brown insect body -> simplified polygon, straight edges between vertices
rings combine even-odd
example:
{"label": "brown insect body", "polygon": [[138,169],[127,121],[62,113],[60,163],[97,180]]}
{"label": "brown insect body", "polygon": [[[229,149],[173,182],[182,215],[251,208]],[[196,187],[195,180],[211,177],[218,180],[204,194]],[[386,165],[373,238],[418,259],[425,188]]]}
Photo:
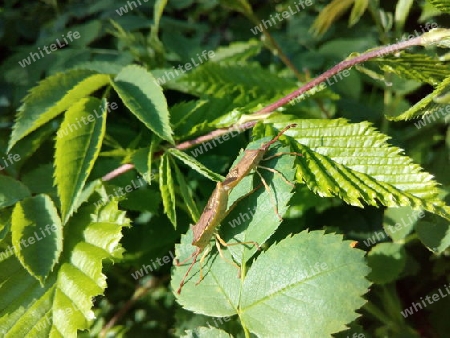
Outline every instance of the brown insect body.
{"label": "brown insect body", "polygon": [[228,191],[221,182],[218,182],[199,220],[192,228],[193,232],[193,240],[192,245],[203,248],[208,244],[221,220],[225,217],[228,200]]}
{"label": "brown insect body", "polygon": [[[296,126],[296,124],[291,124],[281,130],[277,136],[257,149],[246,150],[241,160],[229,172],[223,182],[218,182],[202,213],[198,222],[192,227],[193,233],[193,238],[192,245],[197,247],[194,253],[188,259],[194,259],[184,276],[177,291],[179,295],[189,273],[201,252],[208,246],[211,239],[214,235],[220,223],[232,209],[234,205],[227,211],[228,198],[231,191],[250,171],[256,168],[271,145],[276,142],[285,131],[290,128]],[[226,246],[236,244],[251,244],[256,245],[259,249],[259,245],[255,242],[250,242],[227,244],[216,234],[217,239],[221,244]],[[200,280],[196,283],[199,283],[203,277],[200,268]],[[200,261],[200,265],[204,258],[206,251]],[[265,189],[269,189],[264,180]],[[220,254],[220,247],[216,241],[217,246]],[[278,213],[277,209],[275,208],[276,213]]]}

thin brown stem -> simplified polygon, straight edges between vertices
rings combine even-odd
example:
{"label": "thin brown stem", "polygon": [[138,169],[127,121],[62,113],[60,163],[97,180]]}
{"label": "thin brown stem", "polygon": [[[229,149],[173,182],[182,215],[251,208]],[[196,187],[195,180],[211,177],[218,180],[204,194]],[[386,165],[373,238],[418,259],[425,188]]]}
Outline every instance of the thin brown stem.
{"label": "thin brown stem", "polygon": [[[393,53],[406,49],[410,47],[422,45],[422,37],[420,36],[415,38],[390,45],[380,47],[368,52],[341,62],[336,65],[303,86],[275,102],[274,102],[254,113],[255,116],[269,114],[281,107],[287,104],[292,100],[310,90],[328,79],[344,70],[367,61],[374,58]],[[207,134],[198,137],[194,139],[183,142],[174,147],[180,150],[184,150],[201,143],[206,142],[225,134],[237,130],[244,131],[253,127],[257,121],[252,121],[243,124],[231,126],[228,128],[223,128],[215,130]],[[133,168],[133,164],[124,164],[119,168],[108,174],[103,177],[104,181],[109,180]],[[158,152],[155,157],[161,156]]]}

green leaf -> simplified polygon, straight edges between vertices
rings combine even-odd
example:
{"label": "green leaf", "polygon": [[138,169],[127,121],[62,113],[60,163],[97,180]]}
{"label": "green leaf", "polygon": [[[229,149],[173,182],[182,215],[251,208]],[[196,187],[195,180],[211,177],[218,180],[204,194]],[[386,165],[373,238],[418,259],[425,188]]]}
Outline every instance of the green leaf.
{"label": "green leaf", "polygon": [[173,132],[169,122],[169,114],[166,100],[161,88],[157,83],[152,74],[142,67],[132,65],[126,67],[116,76],[112,82],[113,86],[127,108],[148,128],[161,138],[173,144],[174,142],[172,136]]}
{"label": "green leaf", "polygon": [[443,12],[450,13],[450,0],[429,0],[434,6]]}
{"label": "green leaf", "polygon": [[202,164],[199,162],[194,158],[179,150],[175,148],[171,148],[167,151],[187,165],[191,168],[210,180],[217,182],[225,180],[224,179],[224,177],[220,175],[215,173],[207,168]]}
{"label": "green leaf", "polygon": [[99,74],[93,71],[85,70],[71,70],[64,73],[57,74],[49,77],[39,83],[39,85],[31,89],[29,93],[23,100],[23,104],[18,113],[9,144],[9,150],[20,140],[38,128],[51,120],[70,107],[81,99],[94,92],[109,82],[109,75]]}
{"label": "green leaf", "polygon": [[380,58],[373,59],[368,62],[370,64],[377,65],[384,73],[393,73],[403,78],[431,84],[431,85],[436,86],[450,75],[450,66],[440,61],[435,57],[431,57],[423,54],[418,54],[402,53],[398,56],[387,55]]}
{"label": "green leaf", "polygon": [[395,17],[396,27],[397,31],[401,31],[403,30],[406,19],[408,16],[414,2],[413,0],[399,0],[397,3],[395,10]]}
{"label": "green leaf", "polygon": [[269,336],[275,334],[283,336],[312,337],[326,336],[345,329],[347,324],[359,316],[355,311],[366,302],[362,297],[368,290],[369,282],[364,278],[369,270],[364,261],[363,252],[351,248],[348,241],[342,241],[342,236],[315,231],[310,233],[304,232],[284,240],[273,246],[259,257],[252,266],[244,282],[239,315],[243,323],[251,332],[261,336]]}
{"label": "green leaf", "polygon": [[14,154],[18,154],[20,157],[20,161],[14,162],[12,166],[18,171],[21,169],[26,162],[28,158],[30,158],[43,143],[49,139],[52,134],[54,134],[54,127],[49,123],[32,132],[16,143],[9,153]]}
{"label": "green leaf", "polygon": [[14,256],[0,262],[0,291],[3,295],[0,299],[0,326],[4,331],[6,337],[22,337],[26,336],[35,337],[77,337],[77,330],[87,330],[95,316],[92,310],[94,297],[101,295],[106,287],[106,278],[102,273],[102,259],[118,257],[122,250],[118,243],[121,237],[121,227],[129,225],[129,220],[125,218],[125,213],[118,210],[116,202],[111,202],[97,210],[93,204],[88,204],[80,208],[79,212],[72,217],[64,227],[64,235],[63,252],[58,263],[45,281],[43,286],[23,268]]}
{"label": "green leaf", "polygon": [[406,253],[403,244],[391,243],[379,243],[371,249],[367,258],[369,267],[372,269],[368,277],[372,282],[379,284],[384,284],[389,283],[397,279],[405,267],[406,259]]}
{"label": "green leaf", "polygon": [[158,34],[160,22],[163,12],[168,0],[157,0],[154,6],[154,24],[152,25],[151,36],[150,35],[151,40],[159,40],[158,38]]}
{"label": "green leaf", "polygon": [[369,4],[369,0],[354,0],[354,4],[351,13],[349,20],[349,25],[350,27],[356,24],[360,19],[365,12]]}
{"label": "green leaf", "polygon": [[191,189],[190,188],[186,182],[186,181],[183,175],[176,164],[177,163],[173,163],[177,181],[180,189],[180,193],[193,221],[197,222],[200,216],[199,212],[193,198]]}
{"label": "green leaf", "polygon": [[[334,22],[338,19],[354,4],[355,0],[334,0],[326,6],[320,13],[315,20],[311,28],[314,35],[318,36],[322,36],[331,26]],[[356,15],[358,11],[354,14]]]}
{"label": "green leaf", "polygon": [[160,189],[165,213],[171,222],[176,229],[176,199],[173,179],[172,176],[172,172],[170,166],[170,159],[168,154],[165,152],[161,159],[159,170],[159,185]]}
{"label": "green leaf", "polygon": [[230,95],[234,95],[234,101],[242,105],[252,102],[253,106],[258,102],[263,102],[277,98],[281,98],[285,94],[297,89],[297,85],[295,81],[281,77],[276,73],[263,69],[258,63],[252,62],[223,62],[219,63],[211,62],[207,62],[202,64],[191,72],[179,77],[176,81],[179,90],[198,96],[206,95],[218,98],[226,97]]}
{"label": "green leaf", "polygon": [[450,220],[450,207],[446,205],[439,196],[439,190],[432,176],[426,172],[418,165],[413,163],[409,157],[402,155],[402,149],[391,146],[387,143],[389,137],[378,132],[368,122],[356,123],[352,124],[343,119],[329,120],[294,120],[288,117],[275,117],[265,120],[266,124],[276,122],[273,126],[280,130],[289,123],[298,123],[297,127],[289,129],[285,134],[294,137],[298,143],[298,150],[303,156],[299,158],[297,169],[297,180],[306,184],[310,190],[323,197],[338,197],[349,204],[361,207],[365,205],[394,207],[409,206],[416,210],[421,209],[437,214]]}
{"label": "green leaf", "polygon": [[263,45],[261,42],[255,39],[251,39],[247,41],[241,41],[230,43],[229,45],[220,47],[214,52],[215,54],[213,58],[211,58],[210,62],[221,62],[225,61],[230,62],[243,62],[256,55],[260,52]]}
{"label": "green leaf", "polygon": [[[333,333],[346,329],[345,325],[359,316],[354,312],[366,302],[362,297],[368,290],[369,282],[364,278],[370,271],[365,264],[363,252],[350,247],[350,241],[342,241],[342,235],[326,234],[322,231],[300,233],[281,241],[259,255],[248,271],[247,275],[240,280],[236,277],[236,269],[219,257],[209,258],[205,265],[205,279],[191,290],[186,285],[178,299],[184,308],[211,316],[227,316],[238,313],[242,325],[258,336],[265,337],[279,336],[314,337],[327,336]],[[172,286],[179,282],[176,274]],[[229,258],[227,249],[224,257]],[[210,270],[211,260],[215,262]]]}
{"label": "green leaf", "polygon": [[62,251],[62,225],[55,206],[50,198],[46,195],[40,195],[24,200],[16,204],[12,216],[12,242],[17,256],[21,263],[31,275],[37,279],[42,285],[57,263]]}
{"label": "green leaf", "polygon": [[449,91],[450,87],[450,76],[438,84],[433,92],[429,94],[403,113],[395,117],[387,117],[391,120],[397,121],[406,120],[419,117],[423,115],[425,117],[420,121],[414,123],[417,128],[423,127],[430,123],[433,118],[433,122],[438,120],[450,113],[450,105],[446,104],[445,102],[441,103],[436,100],[440,95],[445,94]]}
{"label": "green leaf", "polygon": [[19,181],[7,176],[0,175],[0,209],[6,207],[13,205],[19,201],[24,199],[30,196],[31,194],[28,188],[23,184]]}
{"label": "green leaf", "polygon": [[422,219],[416,224],[415,229],[417,234],[419,238],[425,246],[434,252],[441,253],[449,247],[450,247],[450,223],[442,218],[435,216],[430,217],[427,215],[426,219]]}
{"label": "green leaf", "polygon": [[106,125],[107,105],[106,100],[101,101],[94,98],[89,98],[85,99],[81,99],[66,112],[65,118],[58,132],[58,137],[56,141],[55,162],[55,182],[61,202],[61,212],[64,224],[74,211],[74,205],[86,182],[100,151],[105,131]]}
{"label": "green leaf", "polygon": [[415,225],[419,219],[423,218],[425,215],[423,211],[415,211],[410,207],[403,207],[399,208],[390,208],[386,210],[384,216],[383,227],[385,231],[394,242],[398,242],[404,240],[407,235],[413,230]]}

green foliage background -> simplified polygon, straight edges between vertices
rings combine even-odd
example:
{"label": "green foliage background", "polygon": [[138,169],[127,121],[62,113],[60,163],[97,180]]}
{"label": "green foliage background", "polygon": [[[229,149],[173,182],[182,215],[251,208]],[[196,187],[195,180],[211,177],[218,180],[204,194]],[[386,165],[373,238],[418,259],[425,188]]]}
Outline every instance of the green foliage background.
{"label": "green foliage background", "polygon": [[[142,2],[137,8],[118,14],[127,1],[37,1],[29,3],[7,0],[0,6],[0,165],[8,164],[0,173],[0,337],[147,337],[251,337],[351,337],[355,334],[367,337],[445,337],[449,331],[450,302],[447,297],[406,318],[400,312],[449,284],[450,210],[450,129],[448,125],[450,106],[449,23],[450,1],[317,0],[284,20],[273,20],[268,32],[253,34],[254,27],[278,13],[298,8],[298,1],[188,0]],[[289,123],[297,123],[267,153],[296,151],[303,156],[281,156],[262,163],[282,175],[260,169],[271,190],[261,188],[248,195],[262,180],[253,172],[231,192],[228,207],[240,201],[221,223],[220,233],[225,242],[256,241],[264,250],[238,245],[223,249],[224,257],[241,265],[240,279],[236,277],[236,268],[222,259],[214,245],[201,266],[206,278],[196,286],[201,264],[195,265],[180,296],[174,293],[189,265],[174,266],[173,255],[181,260],[192,254],[190,225],[196,222],[215,185],[242,156],[242,149],[256,149]],[[443,38],[398,53],[384,55],[352,68],[348,75],[327,88],[267,115],[252,115],[260,109],[281,98],[349,56],[425,33],[432,23],[443,29],[427,36]],[[256,123],[252,130],[233,134],[207,151],[203,144],[180,147],[187,142],[229,126],[240,126],[249,121]],[[23,59],[70,33],[79,32],[80,38],[22,68]],[[134,167],[109,181],[102,181],[103,176],[127,163]],[[201,64],[171,80],[166,75],[186,63]],[[26,247],[22,241],[37,235],[45,237]],[[9,154],[20,154],[20,161],[6,163]],[[200,62],[202,53],[214,52],[207,62]],[[97,117],[91,123],[79,123],[95,112]],[[274,211],[273,201],[284,218],[281,222]],[[43,234],[49,223],[55,227]]]}

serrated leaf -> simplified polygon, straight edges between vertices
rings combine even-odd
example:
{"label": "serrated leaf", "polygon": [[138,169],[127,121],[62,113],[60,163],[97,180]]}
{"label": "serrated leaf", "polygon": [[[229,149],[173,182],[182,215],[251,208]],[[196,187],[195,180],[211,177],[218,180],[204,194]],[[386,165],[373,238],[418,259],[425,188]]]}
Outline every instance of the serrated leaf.
{"label": "serrated leaf", "polygon": [[223,181],[224,177],[220,175],[215,173],[207,168],[202,164],[192,157],[181,151],[175,148],[171,148],[167,151],[187,165],[191,168],[199,173],[205,177],[211,180],[216,182]]}
{"label": "serrated leaf", "polygon": [[436,98],[450,90],[450,76],[438,84],[433,92],[429,94],[403,113],[395,117],[389,117],[390,120],[399,121],[403,120],[407,120],[419,117],[423,115],[425,117],[420,121],[414,123],[416,127],[420,129],[420,128],[425,126],[430,123],[433,118],[433,122],[436,121],[450,113],[450,105],[444,103],[436,102]]}
{"label": "serrated leaf", "polygon": [[273,246],[259,257],[252,266],[243,284],[239,315],[243,324],[252,332],[261,336],[279,335],[285,337],[313,337],[326,336],[345,329],[347,324],[359,316],[355,311],[366,302],[362,297],[368,290],[369,282],[364,278],[369,270],[365,263],[363,252],[351,248],[348,241],[342,241],[342,236],[316,231],[311,233],[304,232],[284,240]]}
{"label": "serrated leaf", "polygon": [[59,258],[62,251],[62,225],[55,206],[50,198],[46,195],[39,195],[24,200],[16,204],[12,216],[12,241],[17,257],[26,270],[43,285],[45,280],[53,269]]}
{"label": "serrated leaf", "polygon": [[159,185],[160,189],[165,213],[171,222],[176,229],[176,199],[174,185],[170,163],[170,159],[168,154],[165,152],[161,159],[159,170]]}
{"label": "serrated leaf", "polygon": [[200,215],[196,205],[193,198],[191,189],[190,188],[186,182],[184,177],[176,164],[177,163],[173,163],[177,181],[180,189],[180,193],[193,221],[196,222],[198,221]]}
{"label": "serrated leaf", "polygon": [[[289,129],[285,134],[294,137],[298,143],[298,150],[303,156],[298,159],[297,172],[297,181],[305,182],[309,189],[323,197],[338,197],[349,204],[361,207],[366,205],[394,207],[409,206],[416,210],[423,209],[439,215],[450,220],[450,207],[445,205],[439,196],[439,190],[432,176],[426,172],[418,165],[413,163],[409,157],[402,155],[402,149],[391,146],[387,143],[389,137],[378,132],[368,122],[356,123],[352,124],[343,119],[329,120],[294,120],[288,117],[275,117],[266,119],[265,123],[273,123],[278,130],[290,123],[297,123],[297,127]],[[283,119],[289,122],[279,123]]]}
{"label": "serrated leaf", "polygon": [[142,67],[132,65],[124,68],[114,79],[111,83],[127,108],[148,128],[161,138],[173,144],[174,142],[172,136],[173,132],[169,122],[169,114],[166,100],[161,87],[156,81],[152,74]]}
{"label": "serrated leaf", "polygon": [[19,181],[7,176],[0,175],[0,209],[6,207],[14,205],[17,202],[26,198],[30,196],[31,194],[28,188],[23,184]]}
{"label": "serrated leaf", "polygon": [[421,54],[400,53],[394,56],[390,55],[386,55],[381,58],[371,59],[368,63],[377,65],[383,72],[393,73],[403,78],[431,84],[431,85],[436,86],[450,75],[450,66],[441,62],[436,58]]}
{"label": "serrated leaf", "polygon": [[74,210],[74,205],[77,198],[81,192],[92,169],[95,161],[99,154],[105,132],[106,125],[107,105],[106,100],[101,101],[95,98],[89,98],[85,99],[81,99],[66,112],[65,118],[58,132],[58,137],[56,141],[55,162],[55,182],[61,202],[61,211],[63,223],[65,223]]}
{"label": "serrated leaf", "polygon": [[369,267],[372,269],[368,277],[372,282],[379,284],[385,284],[396,280],[404,269],[406,261],[406,252],[402,244],[392,243],[379,243],[371,249],[367,258]]}
{"label": "serrated leaf", "polygon": [[12,257],[0,262],[0,291],[3,295],[0,299],[0,326],[7,337],[43,336],[48,337],[77,337],[77,330],[87,330],[90,326],[90,322],[95,316],[92,310],[94,297],[102,293],[106,286],[106,278],[102,273],[102,259],[116,257],[121,248],[118,244],[121,237],[121,227],[129,225],[129,220],[125,218],[125,213],[118,210],[116,202],[109,202],[103,207],[97,210],[93,204],[86,205],[80,208],[79,212],[71,218],[64,228],[64,238],[63,251],[60,260],[48,278],[43,286],[24,269],[16,258]]}
{"label": "serrated leaf", "polygon": [[277,74],[262,68],[260,64],[253,62],[207,62],[181,77],[177,78],[176,83],[181,91],[200,96],[206,95],[218,98],[228,97],[231,94],[235,96],[233,100],[243,106],[252,102],[253,106],[258,102],[265,102],[265,100],[273,100],[281,97],[297,88],[296,82],[290,79],[282,78]]}
{"label": "serrated leaf", "polygon": [[[190,298],[188,302],[183,296],[184,288],[179,299],[185,308],[212,316],[226,316],[237,313],[243,325],[256,335],[264,337],[278,336],[283,337],[313,337],[326,336],[345,329],[347,324],[359,316],[354,312],[366,302],[362,297],[368,290],[369,282],[364,278],[370,271],[365,264],[363,252],[350,247],[350,241],[342,241],[342,236],[316,231],[314,232],[303,232],[273,245],[266,251],[256,258],[245,277],[241,281],[233,276],[236,272],[231,265],[218,257],[214,258],[214,264],[223,266],[223,270],[210,270],[207,265],[205,280],[195,287],[196,298]],[[215,283],[208,284],[207,277],[214,273]],[[231,271],[235,272],[231,275],[225,275]],[[214,302],[208,301],[214,298]]]}
{"label": "serrated leaf", "polygon": [[93,71],[85,70],[71,70],[64,73],[57,74],[49,77],[39,83],[39,85],[31,89],[28,95],[24,98],[23,103],[18,113],[16,122],[14,125],[8,149],[10,150],[17,142],[67,109],[81,99],[94,92],[109,82],[109,75],[99,74]]}

